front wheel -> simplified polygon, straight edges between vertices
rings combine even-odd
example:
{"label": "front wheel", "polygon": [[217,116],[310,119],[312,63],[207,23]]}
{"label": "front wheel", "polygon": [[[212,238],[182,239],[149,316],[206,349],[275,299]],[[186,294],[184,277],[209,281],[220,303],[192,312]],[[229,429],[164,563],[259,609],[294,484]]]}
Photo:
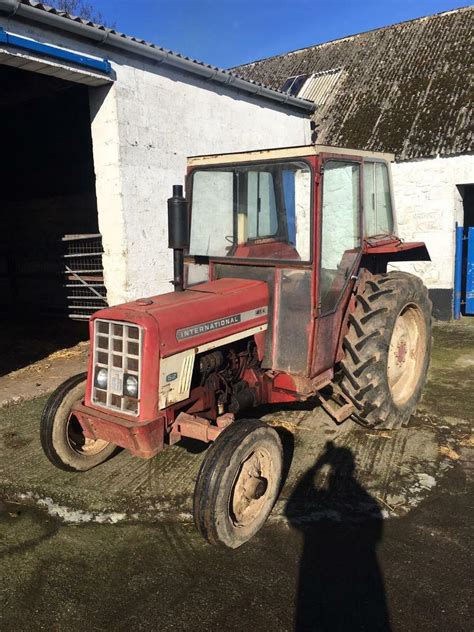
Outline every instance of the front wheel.
{"label": "front wheel", "polygon": [[94,440],[85,437],[81,426],[78,420],[71,411],[73,406],[84,399],[87,374],[82,373],[72,377],[58,387],[52,394],[48,400],[43,411],[40,426],[40,437],[43,450],[50,462],[60,469],[67,471],[86,471],[107,460],[118,449],[115,445],[100,439]]}
{"label": "front wheel", "polygon": [[366,282],[364,290],[356,298],[356,308],[349,318],[349,330],[344,340],[345,357],[342,362],[342,379],[339,386],[355,406],[354,418],[367,427],[379,429],[395,429],[407,424],[420,398],[426,380],[431,350],[431,305],[427,289],[419,278],[411,274],[402,272],[391,272],[375,276]]}
{"label": "front wheel", "polygon": [[276,431],[254,418],[235,422],[224,430],[209,449],[199,472],[194,494],[194,518],[196,526],[205,539],[212,544],[220,544],[230,548],[237,548],[251,538],[262,527],[273,507],[280,490],[283,460],[282,446]]}

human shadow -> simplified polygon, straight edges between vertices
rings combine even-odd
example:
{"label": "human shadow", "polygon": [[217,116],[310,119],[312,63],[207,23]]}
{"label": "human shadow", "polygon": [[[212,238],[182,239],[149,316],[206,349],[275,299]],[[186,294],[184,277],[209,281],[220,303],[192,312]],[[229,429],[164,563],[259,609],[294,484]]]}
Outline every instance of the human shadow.
{"label": "human shadow", "polygon": [[299,573],[295,628],[296,632],[310,631],[325,632],[387,632],[391,631],[382,574],[377,558],[376,548],[382,537],[383,525],[381,512],[377,503],[355,479],[355,462],[351,449],[336,446],[330,441],[317,461],[300,479],[286,506],[286,515],[292,525],[302,532],[303,538],[303,547]]}

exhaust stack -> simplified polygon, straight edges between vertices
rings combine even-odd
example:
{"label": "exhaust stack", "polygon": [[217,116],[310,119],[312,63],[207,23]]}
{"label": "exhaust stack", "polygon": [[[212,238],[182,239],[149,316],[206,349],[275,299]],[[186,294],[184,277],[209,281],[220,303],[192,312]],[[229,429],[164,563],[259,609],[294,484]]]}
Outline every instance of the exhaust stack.
{"label": "exhaust stack", "polygon": [[183,189],[182,185],[173,185],[173,196],[168,199],[168,221],[169,247],[173,249],[173,261],[174,275],[172,283],[175,291],[184,291],[184,250],[189,249],[189,222],[187,204],[186,200],[183,195]]}

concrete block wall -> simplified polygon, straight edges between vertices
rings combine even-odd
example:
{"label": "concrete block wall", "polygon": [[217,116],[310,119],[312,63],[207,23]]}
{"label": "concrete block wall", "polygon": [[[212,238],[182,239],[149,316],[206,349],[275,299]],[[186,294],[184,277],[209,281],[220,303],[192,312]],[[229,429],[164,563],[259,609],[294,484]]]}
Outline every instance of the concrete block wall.
{"label": "concrete block wall", "polygon": [[[172,258],[167,246],[166,200],[171,194],[172,184],[184,184],[186,156],[305,144],[310,142],[309,121],[305,116],[259,100],[164,67],[155,67],[146,63],[132,66],[124,60],[124,64],[114,64],[118,79],[111,91],[115,93],[117,112],[121,187],[117,212],[123,222],[122,245],[115,241],[115,254],[107,249],[104,259],[109,300],[112,304],[150,294],[158,294],[171,290]],[[118,285],[111,277],[116,273],[118,263],[122,268],[119,273],[122,280]],[[104,236],[108,229],[101,219],[101,207],[99,201],[99,218]],[[96,163],[97,178],[102,177]],[[105,212],[110,215],[110,204]]]}
{"label": "concrete block wall", "polygon": [[398,235],[406,241],[425,241],[431,257],[431,262],[420,262],[392,265],[393,269],[405,270],[420,276],[429,289],[433,303],[435,316],[446,319],[452,316],[452,298],[454,282],[455,240],[455,223],[463,224],[463,207],[458,185],[474,183],[474,155],[465,155],[455,157],[427,159],[392,164],[392,175],[398,231]]}

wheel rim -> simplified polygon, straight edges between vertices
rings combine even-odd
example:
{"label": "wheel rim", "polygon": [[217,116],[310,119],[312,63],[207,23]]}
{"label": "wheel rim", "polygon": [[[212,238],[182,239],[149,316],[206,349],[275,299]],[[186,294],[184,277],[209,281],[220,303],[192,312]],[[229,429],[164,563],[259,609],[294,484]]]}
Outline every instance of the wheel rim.
{"label": "wheel rim", "polygon": [[231,495],[231,510],[234,526],[247,527],[259,518],[262,511],[266,506],[274,485],[275,475],[273,462],[269,452],[263,448],[259,448],[250,453],[242,462],[234,482]]}
{"label": "wheel rim", "polygon": [[84,456],[92,456],[96,455],[106,448],[110,442],[99,439],[96,440],[85,437],[82,427],[77,419],[78,418],[71,414],[68,419],[66,431],[67,440],[69,445],[75,452]]}
{"label": "wheel rim", "polygon": [[395,404],[403,404],[411,398],[417,387],[421,375],[426,348],[426,329],[422,312],[419,307],[414,304],[408,304],[400,312],[396,320],[392,334],[389,349],[387,370],[389,387]]}

